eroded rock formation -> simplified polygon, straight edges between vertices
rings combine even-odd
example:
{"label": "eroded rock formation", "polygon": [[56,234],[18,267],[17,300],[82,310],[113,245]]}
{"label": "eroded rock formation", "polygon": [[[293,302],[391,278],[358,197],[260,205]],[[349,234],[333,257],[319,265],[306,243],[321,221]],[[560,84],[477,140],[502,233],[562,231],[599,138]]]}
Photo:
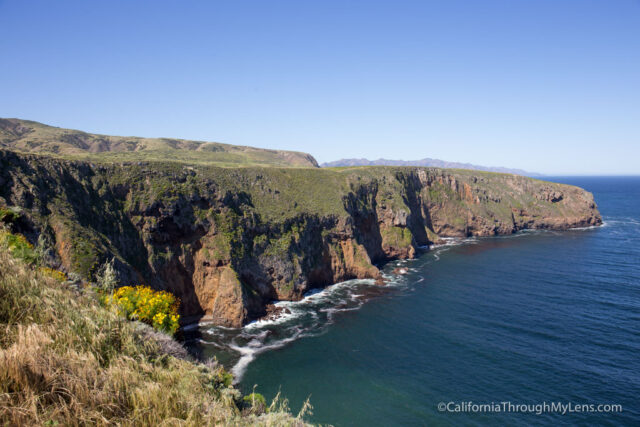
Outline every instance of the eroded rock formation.
{"label": "eroded rock formation", "polygon": [[24,231],[33,241],[40,232],[49,237],[61,265],[90,279],[102,262],[114,257],[122,283],[143,283],[173,292],[182,299],[182,314],[188,319],[209,318],[218,324],[235,327],[265,314],[265,307],[273,300],[297,300],[310,289],[353,278],[379,278],[378,265],[390,259],[415,257],[418,249],[443,237],[509,234],[526,228],[563,229],[601,224],[601,218],[591,194],[576,187],[545,182],[514,175],[427,168],[375,167],[340,170],[247,168],[234,169],[167,163],[90,163],[0,151],[0,205],[19,206],[24,210]]}

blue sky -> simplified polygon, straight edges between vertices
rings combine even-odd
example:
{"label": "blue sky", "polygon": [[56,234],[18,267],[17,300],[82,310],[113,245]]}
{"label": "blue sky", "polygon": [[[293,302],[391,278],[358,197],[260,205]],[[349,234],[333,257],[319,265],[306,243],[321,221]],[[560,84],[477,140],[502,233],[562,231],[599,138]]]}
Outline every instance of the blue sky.
{"label": "blue sky", "polygon": [[551,174],[640,174],[640,0],[602,0],[280,1],[56,1],[0,0],[0,117],[19,117],[92,132],[121,135],[178,137],[311,152],[320,162],[350,157],[409,159],[428,157],[487,165],[514,167]]}

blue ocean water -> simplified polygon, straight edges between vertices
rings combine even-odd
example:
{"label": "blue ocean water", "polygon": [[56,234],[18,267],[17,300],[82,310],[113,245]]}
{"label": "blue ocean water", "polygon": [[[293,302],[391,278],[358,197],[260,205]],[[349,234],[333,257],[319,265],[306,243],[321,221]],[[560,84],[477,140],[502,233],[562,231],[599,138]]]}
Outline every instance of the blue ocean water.
{"label": "blue ocean water", "polygon": [[[384,268],[387,275],[400,264],[410,270],[406,276],[390,276],[392,283],[382,289],[367,281],[353,281],[335,285],[295,303],[283,303],[292,313],[276,322],[258,322],[239,330],[201,326],[199,345],[206,355],[215,355],[235,372],[245,393],[255,388],[269,400],[281,390],[295,413],[308,397],[315,408],[309,421],[339,426],[440,425],[545,425],[570,424],[640,425],[640,177],[574,177],[550,179],[592,190],[606,224],[600,228],[560,232],[523,232],[512,236],[454,241],[428,251],[415,260],[389,264]],[[440,412],[437,405],[442,401],[453,409],[461,403],[531,405],[556,402],[578,404],[621,404],[622,413],[464,413]]]}

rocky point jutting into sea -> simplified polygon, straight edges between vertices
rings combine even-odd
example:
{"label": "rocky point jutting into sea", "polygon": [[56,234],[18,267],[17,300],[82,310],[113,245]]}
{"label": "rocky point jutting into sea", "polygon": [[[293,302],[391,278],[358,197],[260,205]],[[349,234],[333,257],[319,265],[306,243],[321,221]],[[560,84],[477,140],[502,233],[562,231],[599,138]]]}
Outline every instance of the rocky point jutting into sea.
{"label": "rocky point jutting into sea", "polygon": [[[382,167],[319,169],[312,160],[310,167],[227,167],[184,161],[166,161],[124,158],[59,156],[49,152],[42,155],[8,150],[0,150],[0,205],[22,208],[21,229],[32,241],[43,232],[56,248],[53,255],[64,269],[91,279],[101,263],[113,258],[122,283],[143,283],[175,293],[182,300],[181,311],[186,322],[203,319],[234,328],[265,315],[268,304],[275,300],[299,300],[308,290],[355,278],[381,279],[378,267],[390,259],[414,258],[417,250],[444,237],[507,235],[523,229],[564,229],[602,224],[601,217],[591,194],[579,188],[509,174],[417,167]],[[80,146],[77,139],[67,137],[59,139]],[[79,139],[91,150],[86,135]]]}

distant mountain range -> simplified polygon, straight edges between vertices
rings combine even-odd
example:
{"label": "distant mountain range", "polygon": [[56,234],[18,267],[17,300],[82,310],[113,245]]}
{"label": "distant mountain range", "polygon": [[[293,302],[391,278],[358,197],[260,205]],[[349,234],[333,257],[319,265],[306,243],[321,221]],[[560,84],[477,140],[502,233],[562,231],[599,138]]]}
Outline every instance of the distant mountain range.
{"label": "distant mountain range", "polygon": [[426,158],[419,160],[406,161],[402,160],[392,160],[386,159],[370,160],[362,158],[356,159],[342,159],[321,164],[320,167],[334,167],[357,166],[420,166],[444,168],[466,169],[514,174],[526,176],[541,176],[543,175],[535,172],[530,172],[519,169],[514,169],[502,167],[490,167],[482,166],[466,163],[450,162],[437,159]]}
{"label": "distant mountain range", "polygon": [[[68,158],[113,161],[172,161],[196,164],[209,164],[226,167],[247,167],[251,166],[272,167],[318,167],[317,162],[310,154],[299,152],[265,149],[212,142],[195,141],[170,138],[151,138],[99,135],[76,130],[59,128],[28,120],[0,118],[0,149],[53,155]],[[362,159],[342,159],[332,162],[324,163],[319,167],[374,166],[419,166],[464,169],[514,174],[528,176],[543,176],[537,173],[502,167],[488,167],[428,158],[409,161],[384,159],[372,160]]]}

